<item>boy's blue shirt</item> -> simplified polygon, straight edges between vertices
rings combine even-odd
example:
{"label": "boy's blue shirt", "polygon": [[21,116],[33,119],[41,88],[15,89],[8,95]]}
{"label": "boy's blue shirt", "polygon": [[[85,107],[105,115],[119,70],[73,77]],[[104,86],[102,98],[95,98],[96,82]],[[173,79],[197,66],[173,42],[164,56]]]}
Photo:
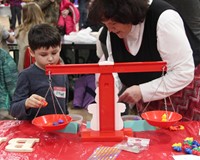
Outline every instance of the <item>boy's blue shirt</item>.
{"label": "boy's blue shirt", "polygon": [[[14,117],[18,119],[27,120],[31,120],[35,117],[38,110],[37,108],[31,108],[27,110],[25,108],[25,100],[33,94],[37,94],[43,97],[45,97],[46,94],[49,88],[49,76],[45,74],[45,71],[39,68],[34,64],[28,68],[19,73],[18,80],[16,88],[10,108],[10,114]],[[68,108],[67,110],[69,84],[68,77],[67,75],[51,75],[51,79],[52,88],[54,89],[58,88],[62,90],[62,92],[61,93],[65,92],[65,94],[61,94],[61,96],[62,97],[57,97],[53,96],[55,104],[56,110],[54,108],[52,96],[50,90],[48,93],[46,97],[46,102],[47,100],[48,104],[46,107],[42,107],[37,115],[38,116],[43,116],[41,115],[60,113],[61,115],[63,110],[64,114],[68,114]],[[62,109],[62,111],[61,110],[57,102],[57,99]]]}

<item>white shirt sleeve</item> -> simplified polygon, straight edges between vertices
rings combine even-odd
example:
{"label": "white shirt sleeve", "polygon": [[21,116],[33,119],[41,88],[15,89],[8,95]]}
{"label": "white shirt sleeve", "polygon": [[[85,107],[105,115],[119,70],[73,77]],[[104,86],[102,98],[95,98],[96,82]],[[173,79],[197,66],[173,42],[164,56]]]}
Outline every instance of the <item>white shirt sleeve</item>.
{"label": "white shirt sleeve", "polygon": [[157,27],[157,47],[163,61],[167,62],[167,73],[162,77],[149,82],[145,83],[139,85],[142,93],[143,101],[145,102],[162,99],[173,94],[187,86],[194,78],[194,63],[193,59],[192,50],[186,35],[183,22],[178,13],[172,10],[165,10],[160,16],[158,20]]}
{"label": "white shirt sleeve", "polygon": [[[112,62],[114,62],[112,54],[111,46],[110,41],[110,35],[108,31],[106,41],[106,45],[108,53],[108,57],[106,61],[106,59],[101,46],[101,43],[99,39],[100,38],[96,38],[98,39],[96,44],[97,48],[97,56],[100,58],[99,62],[107,61]],[[115,81],[115,85],[117,88],[119,92],[122,88],[122,84],[118,76],[118,73],[113,73],[113,76]],[[96,84],[98,84],[99,78],[99,74],[96,74]],[[100,32],[100,34],[102,30],[101,28]]]}

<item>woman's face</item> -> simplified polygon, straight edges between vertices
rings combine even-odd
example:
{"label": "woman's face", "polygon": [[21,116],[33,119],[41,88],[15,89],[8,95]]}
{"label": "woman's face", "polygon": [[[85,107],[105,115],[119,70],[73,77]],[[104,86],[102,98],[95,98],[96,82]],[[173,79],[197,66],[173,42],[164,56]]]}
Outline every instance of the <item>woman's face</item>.
{"label": "woman's face", "polygon": [[107,27],[109,31],[114,33],[120,38],[125,38],[131,30],[132,26],[132,24],[125,24],[117,22],[110,20],[105,21],[101,22]]}

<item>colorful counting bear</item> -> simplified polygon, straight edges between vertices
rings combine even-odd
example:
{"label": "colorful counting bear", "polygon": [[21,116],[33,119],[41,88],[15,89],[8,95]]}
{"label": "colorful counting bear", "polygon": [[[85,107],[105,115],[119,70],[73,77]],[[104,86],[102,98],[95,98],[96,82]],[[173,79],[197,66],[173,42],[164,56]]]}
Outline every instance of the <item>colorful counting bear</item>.
{"label": "colorful counting bear", "polygon": [[184,126],[183,125],[180,125],[176,126],[170,126],[169,129],[173,131],[182,130],[184,130]]}
{"label": "colorful counting bear", "polygon": [[162,116],[162,120],[161,121],[163,122],[167,122],[167,114],[165,112]]}
{"label": "colorful counting bear", "polygon": [[57,125],[65,123],[64,122],[64,120],[60,119],[57,121],[52,123],[53,126],[57,126]]}
{"label": "colorful counting bear", "polygon": [[180,143],[176,143],[172,145],[173,150],[178,151],[176,152],[181,152],[182,150],[182,144]]}
{"label": "colorful counting bear", "polygon": [[184,152],[184,153],[188,154],[192,154],[200,156],[200,143],[199,145],[198,141],[194,140],[193,137],[188,137],[184,139],[183,143],[174,143],[172,146],[173,150],[179,152],[183,150]]}
{"label": "colorful counting bear", "polygon": [[59,125],[60,124],[64,123],[64,120],[60,119],[58,121]]}
{"label": "colorful counting bear", "polygon": [[53,124],[51,125],[56,126],[60,124],[57,122],[53,122]]}

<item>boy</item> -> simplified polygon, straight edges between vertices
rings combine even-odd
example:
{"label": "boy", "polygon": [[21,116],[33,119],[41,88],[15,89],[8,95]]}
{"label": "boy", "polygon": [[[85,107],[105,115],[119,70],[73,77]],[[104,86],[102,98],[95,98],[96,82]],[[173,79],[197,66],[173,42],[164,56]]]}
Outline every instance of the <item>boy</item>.
{"label": "boy", "polygon": [[[40,24],[31,28],[28,34],[28,38],[30,50],[30,54],[34,57],[36,62],[28,68],[22,71],[19,75],[17,84],[16,88],[10,108],[10,114],[14,117],[18,119],[22,119],[31,120],[36,116],[40,116],[48,114],[57,114],[55,113],[61,114],[63,113],[68,114],[67,106],[68,94],[68,79],[67,75],[51,75],[51,82],[53,90],[55,96],[51,96],[51,91],[47,92],[49,88],[49,75],[45,75],[45,65],[53,65],[58,64],[60,60],[61,42],[61,36],[56,28],[47,24]],[[47,103],[46,107],[44,104],[45,100]],[[58,99],[59,105],[57,102]],[[61,110],[59,106],[61,106]]]}

